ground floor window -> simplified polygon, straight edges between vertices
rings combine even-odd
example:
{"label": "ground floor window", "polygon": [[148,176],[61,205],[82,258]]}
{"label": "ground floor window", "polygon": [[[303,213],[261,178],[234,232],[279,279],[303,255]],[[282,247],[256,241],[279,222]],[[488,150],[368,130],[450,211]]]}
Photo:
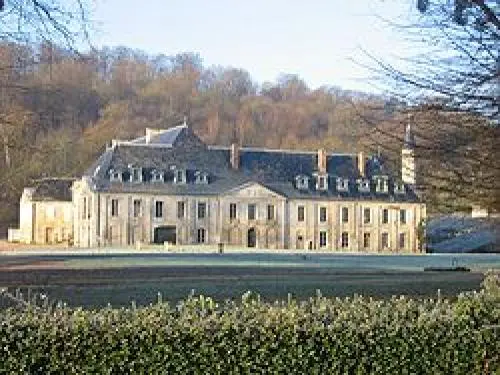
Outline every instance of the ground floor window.
{"label": "ground floor window", "polygon": [[319,241],[320,243],[320,247],[325,247],[327,244],[327,232],[325,231],[320,231]]}
{"label": "ground floor window", "polygon": [[381,240],[382,244],[382,248],[384,248],[384,249],[389,247],[389,238],[388,233],[382,233]]}
{"label": "ground floor window", "polygon": [[363,247],[365,248],[369,248],[370,246],[370,233],[364,233],[363,240]]}
{"label": "ground floor window", "polygon": [[404,249],[406,245],[406,237],[405,233],[400,233],[399,236],[399,247],[400,249]]}
{"label": "ground floor window", "polygon": [[206,239],[206,232],[204,228],[199,228],[197,231],[197,242],[200,243],[205,243]]}
{"label": "ground floor window", "polygon": [[256,247],[257,235],[256,229],[254,228],[250,228],[247,233],[247,246],[252,248]]}
{"label": "ground floor window", "polygon": [[349,237],[348,232],[342,232],[341,239],[341,247],[343,248],[347,248],[349,245]]}

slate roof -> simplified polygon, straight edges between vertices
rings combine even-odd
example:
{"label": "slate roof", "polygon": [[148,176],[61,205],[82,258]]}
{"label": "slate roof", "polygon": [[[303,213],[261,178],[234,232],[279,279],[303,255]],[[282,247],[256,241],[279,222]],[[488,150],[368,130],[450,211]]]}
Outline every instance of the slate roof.
{"label": "slate roof", "polygon": [[32,201],[67,201],[72,202],[72,196],[71,189],[72,183],[76,180],[73,178],[44,178],[46,179],[36,180],[33,188]]}
{"label": "slate roof", "polygon": [[[236,170],[230,167],[230,147],[206,146],[187,125],[182,125],[164,131],[151,137],[149,144],[144,136],[132,141],[118,143],[114,147],[107,149],[84,175],[92,180],[96,190],[110,192],[150,193],[188,195],[219,195],[250,181],[257,182],[288,198],[368,199],[372,200],[417,201],[417,197],[408,186],[406,195],[394,193],[392,181],[396,180],[390,176],[389,192],[384,194],[374,193],[374,181],[370,182],[373,191],[366,193],[359,192],[357,188],[357,180],[361,177],[358,172],[356,154],[327,153],[327,171],[329,178],[329,188],[326,192],[316,190],[313,176],[317,173],[317,152],[304,151],[276,150],[243,147],[239,149],[239,168]],[[382,174],[387,175],[380,158],[369,158],[366,164],[367,178]],[[295,187],[295,177],[301,174],[310,177],[309,188],[301,191]],[[336,191],[336,177],[342,177],[349,180],[349,190],[346,192]],[[186,171],[187,182],[183,184],[173,183],[176,168]],[[130,168],[141,168],[142,182],[129,182]],[[195,184],[195,175],[197,171],[207,173],[209,184]],[[150,181],[153,170],[164,172],[164,182]],[[116,171],[122,174],[122,182],[110,181],[110,171]]]}

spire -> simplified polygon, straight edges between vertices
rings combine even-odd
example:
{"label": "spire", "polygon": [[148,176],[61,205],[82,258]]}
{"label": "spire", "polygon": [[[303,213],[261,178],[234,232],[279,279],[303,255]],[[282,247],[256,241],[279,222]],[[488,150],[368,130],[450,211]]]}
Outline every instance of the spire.
{"label": "spire", "polygon": [[412,132],[411,131],[411,118],[409,113],[408,115],[408,122],[406,126],[404,141],[404,148],[410,149],[414,149],[416,144],[415,142],[415,138]]}

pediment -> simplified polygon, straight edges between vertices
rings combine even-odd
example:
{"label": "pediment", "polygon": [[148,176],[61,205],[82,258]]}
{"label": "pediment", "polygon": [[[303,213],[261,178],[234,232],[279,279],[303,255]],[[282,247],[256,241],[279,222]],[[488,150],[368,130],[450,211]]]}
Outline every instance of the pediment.
{"label": "pediment", "polygon": [[285,198],[283,195],[279,194],[263,185],[259,183],[255,182],[249,182],[234,188],[226,192],[225,195],[243,198],[281,198],[281,199]]}

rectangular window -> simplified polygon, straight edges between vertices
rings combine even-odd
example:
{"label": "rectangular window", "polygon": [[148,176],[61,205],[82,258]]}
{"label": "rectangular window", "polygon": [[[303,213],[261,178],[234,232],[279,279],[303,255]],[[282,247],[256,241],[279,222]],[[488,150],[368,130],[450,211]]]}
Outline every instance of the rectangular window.
{"label": "rectangular window", "polygon": [[305,219],[305,210],[304,206],[298,206],[297,217],[297,218],[299,222],[303,222]]}
{"label": "rectangular window", "polygon": [[348,248],[349,244],[349,237],[348,232],[342,232],[341,239],[341,247],[344,248]]}
{"label": "rectangular window", "polygon": [[158,218],[162,218],[163,216],[163,201],[156,201],[155,204],[155,217]]}
{"label": "rectangular window", "polygon": [[270,220],[274,220],[275,216],[275,209],[274,205],[267,205],[267,220],[272,221]]}
{"label": "rectangular window", "polygon": [[401,249],[405,249],[406,243],[406,238],[405,233],[400,233],[399,236],[399,248]]}
{"label": "rectangular window", "polygon": [[400,223],[402,224],[406,224],[407,219],[406,216],[406,211],[405,209],[401,209],[400,212]]}
{"label": "rectangular window", "polygon": [[111,216],[115,217],[118,216],[119,208],[118,203],[118,199],[112,199],[111,202]]}
{"label": "rectangular window", "polygon": [[381,240],[382,244],[382,248],[386,249],[387,248],[389,247],[389,238],[388,233],[382,233]]}
{"label": "rectangular window", "polygon": [[249,204],[248,207],[248,220],[255,220],[256,216],[256,205],[254,204]]}
{"label": "rectangular window", "polygon": [[141,216],[141,201],[137,199],[133,201],[133,216],[137,218],[137,217]]}
{"label": "rectangular window", "polygon": [[235,220],[237,217],[237,207],[236,203],[230,203],[229,212],[230,221],[231,220]]}
{"label": "rectangular window", "polygon": [[132,182],[140,182],[142,180],[141,171],[140,169],[135,168],[133,169],[132,169],[130,178]]}
{"label": "rectangular window", "polygon": [[177,218],[179,219],[183,219],[185,216],[185,202],[183,201],[178,201],[177,204]]}
{"label": "rectangular window", "polygon": [[389,221],[389,210],[387,209],[383,209],[382,214],[382,222],[383,224],[387,224]]}
{"label": "rectangular window", "polygon": [[183,170],[175,170],[174,175],[174,183],[176,183],[181,184],[186,182],[185,177],[185,171]]}
{"label": "rectangular window", "polygon": [[327,208],[325,207],[320,207],[320,222],[326,222],[327,220]]}
{"label": "rectangular window", "polygon": [[199,228],[197,231],[197,242],[200,243],[205,243],[206,238],[205,233],[205,229],[203,228]]}
{"label": "rectangular window", "polygon": [[365,208],[363,212],[364,224],[369,224],[371,221],[371,210],[369,208]]}
{"label": "rectangular window", "polygon": [[204,202],[199,202],[197,208],[197,215],[198,219],[204,219],[206,216],[206,203]]}
{"label": "rectangular window", "polygon": [[326,247],[327,243],[327,232],[325,231],[320,231],[319,241],[320,243],[320,247]]}
{"label": "rectangular window", "polygon": [[349,219],[349,212],[347,207],[342,207],[342,222],[344,223],[348,223]]}
{"label": "rectangular window", "polygon": [[370,233],[364,233],[363,238],[363,247],[365,248],[369,248],[370,246]]}
{"label": "rectangular window", "polygon": [[[83,199],[83,207],[82,218],[85,219],[87,218],[87,199],[85,196]],[[47,215],[45,216],[51,216],[49,215],[45,214]]]}
{"label": "rectangular window", "polygon": [[322,176],[319,176],[318,179],[318,189],[321,190],[325,190],[326,188],[326,177]]}

